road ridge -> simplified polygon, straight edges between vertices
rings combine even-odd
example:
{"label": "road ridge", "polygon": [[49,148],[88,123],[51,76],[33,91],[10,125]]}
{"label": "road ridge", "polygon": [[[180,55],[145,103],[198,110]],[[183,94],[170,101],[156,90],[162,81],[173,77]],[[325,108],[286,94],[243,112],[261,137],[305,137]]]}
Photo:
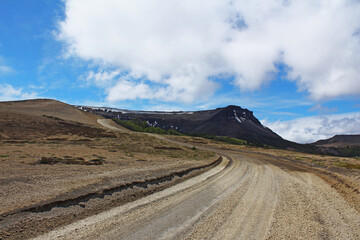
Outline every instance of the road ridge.
{"label": "road ridge", "polygon": [[219,173],[228,167],[229,159],[223,157],[221,162],[216,166],[208,171],[192,178],[191,178],[173,186],[139,199],[109,210],[80,220],[73,223],[64,227],[59,228],[52,231],[43,235],[33,238],[37,240],[44,239],[51,239],[56,238],[61,236],[65,233],[71,233],[80,226],[85,226],[93,224],[104,220],[118,214],[130,211],[130,210],[150,203],[160,199],[165,198],[185,189],[189,188],[194,185],[206,180]]}
{"label": "road ridge", "polygon": [[163,183],[172,181],[176,177],[182,177],[196,171],[211,167],[215,167],[222,162],[223,158],[219,155],[218,159],[208,164],[203,165],[169,173],[169,174],[155,178],[149,179],[144,179],[144,181],[135,181],[128,183],[122,184],[114,187],[101,189],[94,192],[90,192],[86,194],[78,196],[74,198],[70,198],[61,200],[56,200],[54,201],[50,200],[46,203],[41,205],[37,205],[7,213],[0,215],[0,222],[5,221],[7,217],[17,214],[29,212],[32,213],[41,213],[50,211],[54,208],[59,207],[67,207],[79,205],[80,206],[86,202],[93,199],[98,198],[103,198],[108,195],[112,195],[114,193],[123,191],[128,189],[132,189],[135,187],[146,188],[150,185],[159,185]]}

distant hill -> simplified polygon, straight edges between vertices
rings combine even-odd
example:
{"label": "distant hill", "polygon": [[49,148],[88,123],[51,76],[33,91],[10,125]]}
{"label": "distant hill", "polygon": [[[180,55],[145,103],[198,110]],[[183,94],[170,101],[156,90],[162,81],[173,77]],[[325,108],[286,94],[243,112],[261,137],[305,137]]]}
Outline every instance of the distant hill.
{"label": "distant hill", "polygon": [[150,111],[136,111],[121,109],[101,107],[78,106],[79,109],[100,115],[106,118],[116,118],[122,120],[127,120],[138,119],[147,122],[150,126],[159,127],[166,130],[173,129],[181,133],[188,134],[210,135],[231,137],[241,139],[253,143],[273,146],[280,148],[302,148],[305,146],[285,140],[268,128],[262,125],[258,119],[253,114],[253,112],[238,106],[231,105],[226,107],[211,110],[197,111],[182,111],[172,112]]}
{"label": "distant hill", "polygon": [[333,155],[349,157],[359,157],[360,155],[360,135],[335,135],[335,136],[325,140],[320,140],[311,144],[315,146],[318,151],[324,154],[328,154]]}
{"label": "distant hill", "polygon": [[360,146],[360,135],[337,135],[325,140],[320,140],[312,144],[316,146],[327,147],[337,147],[356,146]]}

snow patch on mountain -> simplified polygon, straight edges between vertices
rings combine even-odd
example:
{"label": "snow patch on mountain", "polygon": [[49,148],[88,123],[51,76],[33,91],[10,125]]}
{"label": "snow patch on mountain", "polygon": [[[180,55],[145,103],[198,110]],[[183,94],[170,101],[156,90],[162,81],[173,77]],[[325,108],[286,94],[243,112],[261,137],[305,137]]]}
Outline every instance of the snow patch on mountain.
{"label": "snow patch on mountain", "polygon": [[[238,117],[235,110],[233,110],[235,118],[239,123],[241,123],[246,120],[244,117],[239,117],[241,118]],[[245,115],[245,112],[243,112],[243,115]]]}

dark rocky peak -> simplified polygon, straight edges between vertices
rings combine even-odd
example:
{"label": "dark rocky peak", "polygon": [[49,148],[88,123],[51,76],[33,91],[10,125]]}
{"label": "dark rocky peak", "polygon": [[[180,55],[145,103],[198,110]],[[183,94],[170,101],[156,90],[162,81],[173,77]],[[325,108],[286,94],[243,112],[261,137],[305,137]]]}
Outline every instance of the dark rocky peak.
{"label": "dark rocky peak", "polygon": [[174,129],[180,133],[189,134],[198,134],[205,135],[224,136],[241,139],[250,142],[264,144],[274,146],[274,145],[278,146],[283,144],[284,140],[278,135],[262,125],[258,119],[253,114],[253,112],[235,105],[228,105],[230,106],[210,110],[198,111],[174,112],[153,112],[135,111],[116,109],[112,109],[108,112],[108,108],[82,108],[85,110],[91,111],[107,118],[116,118],[122,120],[127,120],[138,119],[146,122],[151,126],[159,127],[165,130]]}
{"label": "dark rocky peak", "polygon": [[228,106],[223,108],[219,108],[217,109],[218,111],[216,115],[213,117],[221,117],[229,119],[235,119],[237,122],[242,123],[245,121],[251,121],[257,125],[263,126],[262,125],[259,121],[253,114],[253,112],[238,106],[234,105],[230,105]]}

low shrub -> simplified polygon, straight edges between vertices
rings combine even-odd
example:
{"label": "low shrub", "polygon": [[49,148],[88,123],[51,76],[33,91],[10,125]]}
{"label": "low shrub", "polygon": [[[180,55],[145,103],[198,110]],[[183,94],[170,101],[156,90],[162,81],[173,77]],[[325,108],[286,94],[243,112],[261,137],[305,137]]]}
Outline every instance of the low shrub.
{"label": "low shrub", "polygon": [[146,121],[138,120],[140,119],[125,120],[113,119],[115,122],[116,123],[130,130],[138,132],[153,133],[158,134],[177,135],[184,135],[173,129],[165,130],[161,128],[157,127],[150,126]]}

